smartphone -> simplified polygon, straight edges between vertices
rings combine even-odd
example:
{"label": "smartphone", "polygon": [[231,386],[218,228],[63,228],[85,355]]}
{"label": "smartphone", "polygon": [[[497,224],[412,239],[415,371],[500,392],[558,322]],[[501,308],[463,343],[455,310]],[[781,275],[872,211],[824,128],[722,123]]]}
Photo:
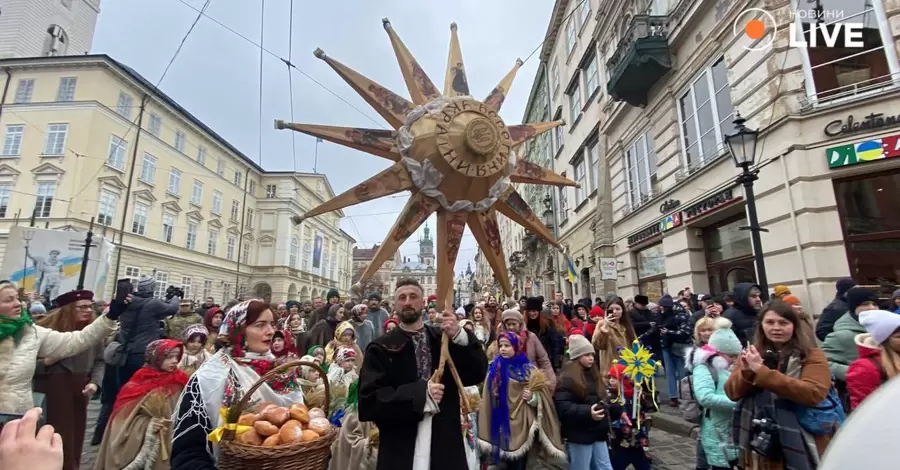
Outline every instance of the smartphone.
{"label": "smartphone", "polygon": [[116,285],[115,300],[121,302],[125,300],[128,295],[132,293],[133,285],[130,279],[119,279]]}

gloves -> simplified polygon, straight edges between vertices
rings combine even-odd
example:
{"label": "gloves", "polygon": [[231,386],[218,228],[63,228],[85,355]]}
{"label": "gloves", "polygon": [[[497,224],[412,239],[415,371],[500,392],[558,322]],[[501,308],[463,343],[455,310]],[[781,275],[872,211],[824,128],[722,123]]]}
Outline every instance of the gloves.
{"label": "gloves", "polygon": [[121,313],[125,311],[127,307],[127,301],[122,301],[114,300],[110,305],[108,311],[106,315],[109,320],[117,321]]}

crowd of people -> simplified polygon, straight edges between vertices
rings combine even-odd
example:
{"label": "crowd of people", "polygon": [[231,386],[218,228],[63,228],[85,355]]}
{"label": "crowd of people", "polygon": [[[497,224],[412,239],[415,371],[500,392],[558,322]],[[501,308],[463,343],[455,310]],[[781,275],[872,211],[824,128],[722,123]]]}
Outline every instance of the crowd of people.
{"label": "crowd of people", "polygon": [[[845,417],[900,371],[900,290],[887,302],[847,278],[837,282],[835,297],[818,317],[810,314],[786,286],[776,286],[769,300],[759,286],[744,282],[719,295],[694,294],[690,288],[651,301],[645,294],[624,299],[613,293],[598,299],[523,297],[503,303],[489,296],[467,305],[443,308],[412,279],[401,280],[389,300],[376,293],[345,303],[336,289],[312,301],[267,303],[260,299],[234,300],[221,307],[211,297],[199,304],[181,299],[184,293],[171,287],[164,298],[155,298],[155,280],[146,276],[109,304],[82,290],[63,293],[47,306],[8,282],[0,283],[0,362],[0,412],[17,419],[4,424],[0,440],[16,429],[32,429],[46,452],[58,452],[59,464],[45,467],[78,470],[86,431],[88,400],[99,399],[102,408],[90,443],[98,447],[95,469],[215,469],[219,460],[217,432],[225,426],[225,412],[261,381],[252,399],[277,405],[320,407],[339,433],[332,446],[329,469],[524,469],[531,459],[556,460],[575,470],[650,469],[653,414],[666,407],[699,426],[696,469],[815,469]],[[642,387],[621,357],[636,344],[646,348],[659,363],[659,380],[668,402],[662,402],[654,387]],[[0,448],[0,468],[17,468],[8,453]],[[279,368],[297,360],[302,366]]]}

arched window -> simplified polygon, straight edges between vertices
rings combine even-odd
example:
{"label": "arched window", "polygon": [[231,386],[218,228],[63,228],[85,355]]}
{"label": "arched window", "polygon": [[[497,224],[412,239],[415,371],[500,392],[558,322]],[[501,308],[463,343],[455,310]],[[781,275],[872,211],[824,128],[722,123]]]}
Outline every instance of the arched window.
{"label": "arched window", "polygon": [[309,271],[309,267],[311,251],[310,242],[306,240],[303,245],[302,266],[302,271]]}
{"label": "arched window", "polygon": [[59,56],[66,55],[68,44],[68,37],[63,28],[58,25],[51,25],[46,31],[47,35],[45,41],[43,51],[43,56]]}
{"label": "arched window", "polygon": [[289,259],[289,267],[296,269],[298,261],[299,255],[299,241],[296,237],[292,237],[291,241]]}

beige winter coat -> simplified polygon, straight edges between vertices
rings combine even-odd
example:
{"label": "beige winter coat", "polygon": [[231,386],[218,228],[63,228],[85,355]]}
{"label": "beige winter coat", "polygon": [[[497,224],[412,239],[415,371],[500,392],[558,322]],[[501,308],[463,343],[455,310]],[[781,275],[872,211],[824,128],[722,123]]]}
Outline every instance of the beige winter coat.
{"label": "beige winter coat", "polygon": [[34,406],[32,395],[32,381],[38,359],[51,358],[63,359],[77,355],[100,343],[115,330],[117,323],[102,316],[81,331],[61,332],[35,325],[30,325],[23,328],[18,345],[12,337],[0,341],[0,412],[18,414],[23,413]]}

